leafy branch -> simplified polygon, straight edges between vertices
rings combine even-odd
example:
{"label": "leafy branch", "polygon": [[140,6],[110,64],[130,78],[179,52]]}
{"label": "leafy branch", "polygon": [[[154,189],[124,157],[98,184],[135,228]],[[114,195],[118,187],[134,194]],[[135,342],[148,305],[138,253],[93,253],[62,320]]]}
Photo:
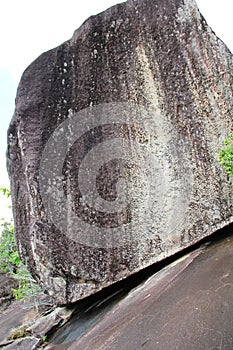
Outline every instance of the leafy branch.
{"label": "leafy branch", "polygon": [[232,132],[229,138],[228,138],[224,141],[225,145],[225,147],[219,151],[219,160],[220,164],[224,167],[227,174],[231,176],[233,176],[233,132]]}
{"label": "leafy branch", "polygon": [[[8,222],[3,219],[1,219],[0,225],[2,230],[0,237],[0,272],[4,272],[9,274],[18,281],[19,287],[15,289],[13,289],[13,293],[16,299],[26,299],[26,297],[36,296],[41,290],[40,288],[27,269],[20,258],[18,253],[14,235],[14,226],[12,222]],[[10,196],[10,191],[6,188],[0,186],[0,190],[8,199]]]}

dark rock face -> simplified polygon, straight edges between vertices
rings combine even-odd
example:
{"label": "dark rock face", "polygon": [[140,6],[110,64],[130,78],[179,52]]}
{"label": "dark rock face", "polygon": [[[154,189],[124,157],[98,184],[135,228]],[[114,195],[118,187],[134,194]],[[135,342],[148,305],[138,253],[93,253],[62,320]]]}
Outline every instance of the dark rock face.
{"label": "dark rock face", "polygon": [[40,343],[38,339],[34,337],[24,337],[26,338],[19,339],[14,342],[11,343],[11,344],[4,346],[4,349],[8,350],[12,350],[16,349],[21,350],[30,349],[35,350],[33,349],[38,349],[39,343]]}
{"label": "dark rock face", "polygon": [[[90,349],[94,350],[117,349],[126,349],[130,350],[144,348],[148,350],[187,349],[200,349],[221,348],[227,350],[232,350],[233,344],[232,336],[233,328],[232,314],[233,306],[233,271],[232,267],[233,257],[233,238],[231,225],[224,230],[219,231],[214,242],[203,245],[169,264],[164,263],[163,268],[151,275],[152,268],[143,281],[138,278],[129,278],[125,281],[102,291],[68,307],[53,307],[49,298],[41,294],[24,304],[20,301],[16,301],[5,311],[0,316],[0,346],[6,349],[38,349],[55,350]],[[20,329],[27,333],[27,337],[11,340],[16,335],[20,335]],[[47,334],[46,345],[42,340]],[[152,269],[156,271],[157,266]]]}
{"label": "dark rock face", "polygon": [[17,288],[18,286],[18,281],[15,280],[5,273],[0,273],[0,311],[2,311],[6,309],[14,299],[13,291],[12,290]]}
{"label": "dark rock face", "polygon": [[135,349],[158,350],[177,349],[181,350],[212,349],[222,349],[229,350],[233,349],[233,341],[232,337],[233,327],[232,315],[233,307],[232,297],[233,289],[233,272],[232,268],[233,246],[233,241],[232,237],[205,249],[196,251],[164,269],[158,273],[134,290],[114,307],[96,325],[70,346],[66,344],[69,350],[81,349],[104,350],[121,350],[126,349],[131,350]]}
{"label": "dark rock face", "polygon": [[33,275],[58,303],[68,303],[82,298],[194,243],[232,221],[232,188],[218,163],[217,153],[232,126],[232,55],[226,47],[215,35],[208,26],[192,0],[132,0],[114,7],[94,17],[89,18],[73,35],[72,39],[59,47],[41,55],[24,73],[18,89],[15,113],[8,132],[8,170],[10,175],[16,233],[20,254]]}
{"label": "dark rock face", "polygon": [[[38,333],[38,324],[39,320],[44,321],[44,330],[48,324],[48,316],[44,316],[45,313],[49,314],[53,322],[52,326],[56,325],[57,319],[54,314],[53,310],[53,306],[49,297],[43,294],[39,294],[34,298],[29,298],[25,301],[21,300],[14,301],[5,311],[1,313],[0,318],[0,347],[7,346],[11,349],[16,349],[20,348],[27,349],[33,349],[33,346],[29,346],[30,343],[38,343],[43,339],[39,331]],[[24,344],[19,348],[19,341],[21,345],[21,340]],[[26,333],[29,337],[21,339],[20,337],[25,337]],[[57,308],[57,314],[61,308]]]}

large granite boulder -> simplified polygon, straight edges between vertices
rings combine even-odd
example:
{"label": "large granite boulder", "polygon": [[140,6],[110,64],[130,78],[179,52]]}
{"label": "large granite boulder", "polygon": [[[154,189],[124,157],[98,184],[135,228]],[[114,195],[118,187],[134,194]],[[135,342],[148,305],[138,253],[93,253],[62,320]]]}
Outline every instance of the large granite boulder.
{"label": "large granite boulder", "polygon": [[199,12],[193,0],[129,0],[87,20],[74,34],[71,40],[42,55],[25,70],[17,92],[15,113],[9,128],[7,162],[10,177],[17,242],[21,256],[33,275],[50,295],[60,304],[76,301],[132,274],[194,243],[233,221],[232,210],[233,197],[231,185],[218,163],[218,151],[232,126],[232,55],[222,41],[216,37]]}

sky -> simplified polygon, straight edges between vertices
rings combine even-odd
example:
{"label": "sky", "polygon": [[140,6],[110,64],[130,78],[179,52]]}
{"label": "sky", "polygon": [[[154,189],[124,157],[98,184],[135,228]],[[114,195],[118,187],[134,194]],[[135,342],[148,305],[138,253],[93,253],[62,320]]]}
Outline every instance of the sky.
{"label": "sky", "polygon": [[[114,5],[124,1],[110,0],[64,0],[42,0],[38,1],[26,0],[3,0],[1,4],[0,33],[1,46],[0,63],[0,155],[0,187],[5,186],[9,187],[9,182],[5,166],[6,137],[7,129],[14,111],[14,104],[17,86],[21,76],[26,67],[42,53],[59,45],[70,38],[75,30],[90,16],[98,13]],[[196,0],[198,7],[210,26],[214,31],[227,45],[229,49],[233,52],[232,18],[233,8],[233,4],[232,0],[223,0],[219,1],[207,0]],[[0,194],[0,217],[7,217],[11,215],[9,210],[6,209],[6,203]]]}

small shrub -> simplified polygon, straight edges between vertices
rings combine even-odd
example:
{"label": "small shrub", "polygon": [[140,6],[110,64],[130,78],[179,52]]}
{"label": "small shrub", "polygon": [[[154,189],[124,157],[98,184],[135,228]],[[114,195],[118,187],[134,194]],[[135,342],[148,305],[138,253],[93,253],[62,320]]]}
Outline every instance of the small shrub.
{"label": "small shrub", "polygon": [[16,271],[16,272],[11,274],[13,278],[17,279],[19,283],[19,287],[15,289],[13,289],[13,293],[16,299],[17,300],[21,299],[25,300],[28,297],[35,297],[39,292],[40,294],[41,290],[39,286],[33,278],[25,266],[19,258],[20,262]]}
{"label": "small shrub", "polygon": [[[16,299],[25,299],[28,297],[36,296],[41,290],[39,286],[33,278],[25,266],[20,258],[18,253],[14,235],[14,227],[12,222],[7,222],[2,218],[0,225],[2,228],[2,233],[0,237],[0,271],[10,274],[13,278],[17,280],[19,284],[19,288],[13,289],[13,293]],[[9,190],[2,187],[0,187],[1,192],[8,197],[10,196]]]}
{"label": "small shrub", "polygon": [[219,158],[220,164],[224,167],[227,174],[231,176],[233,176],[233,132],[232,132],[229,138],[228,138],[224,141],[225,145],[225,147],[219,151]]}
{"label": "small shrub", "polygon": [[46,342],[47,338],[47,335],[45,335],[42,337],[42,341],[45,342]]}
{"label": "small shrub", "polygon": [[0,225],[2,228],[2,233],[0,239],[0,271],[8,273],[13,273],[15,270],[16,266],[12,258],[13,258],[12,254],[15,254],[17,250],[14,235],[14,227],[12,223],[13,222],[7,222],[3,219],[1,219],[1,221]]}

